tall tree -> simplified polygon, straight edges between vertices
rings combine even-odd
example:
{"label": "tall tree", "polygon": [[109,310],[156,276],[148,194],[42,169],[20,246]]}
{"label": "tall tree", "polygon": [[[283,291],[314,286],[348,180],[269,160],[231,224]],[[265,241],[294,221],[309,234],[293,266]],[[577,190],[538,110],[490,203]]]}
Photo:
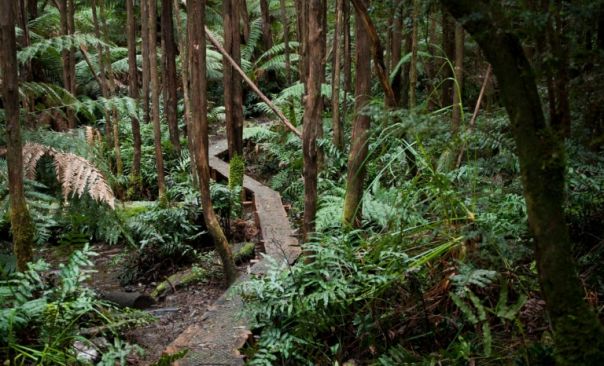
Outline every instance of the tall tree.
{"label": "tall tree", "polygon": [[142,65],[142,94],[143,116],[143,122],[146,124],[150,122],[150,68],[149,45],[149,27],[148,0],[140,0],[141,22],[141,43]]}
{"label": "tall tree", "polygon": [[[134,6],[134,0],[126,0],[127,14],[127,33],[128,53],[129,75],[129,85],[128,83],[129,96],[135,100],[139,98],[139,90],[137,58],[136,31],[137,27]],[[140,181],[141,165],[141,145],[142,145],[139,119],[135,116],[131,116],[131,123],[133,138],[133,146],[134,150],[133,157],[133,161],[131,169],[131,179],[134,185],[138,186]]]}
{"label": "tall tree", "polygon": [[161,25],[161,35],[163,47],[163,52],[162,57],[163,63],[163,76],[164,108],[164,113],[168,127],[170,142],[175,152],[179,155],[181,151],[178,126],[177,105],[177,96],[176,43],[174,35],[173,13],[172,10],[172,0],[162,0]]}
{"label": "tall tree", "polygon": [[454,21],[444,6],[442,12],[442,49],[444,53],[444,57],[446,58],[445,63],[442,68],[442,80],[443,78],[441,93],[441,107],[449,106],[453,97],[454,83],[453,79],[454,75],[455,43],[455,33],[454,28],[455,26]]}
{"label": "tall tree", "polygon": [[317,207],[317,189],[318,161],[317,140],[322,124],[323,100],[321,93],[321,80],[324,74],[324,67],[323,60],[325,56],[325,45],[323,41],[323,34],[326,30],[323,21],[326,11],[321,0],[310,0],[308,18],[308,52],[309,71],[307,79],[307,90],[304,114],[303,129],[304,185],[305,189],[303,226],[304,240],[308,241],[309,237],[314,231],[315,227],[314,223]]}
{"label": "tall tree", "polygon": [[7,152],[10,216],[14,252],[17,258],[17,270],[22,271],[27,270],[27,264],[32,258],[33,229],[24,194],[22,145],[20,127],[18,65],[16,57],[17,51],[16,45],[14,4],[12,0],[0,0],[0,46],[2,50],[0,54],[0,68],[2,83],[2,101],[5,112],[7,139]]}
{"label": "tall tree", "polygon": [[268,0],[260,0],[261,15],[262,21],[262,34],[263,48],[265,51],[270,49],[273,45],[272,32],[271,20],[270,9]]}
{"label": "tall tree", "polygon": [[[75,65],[75,49],[70,47],[65,49],[62,52],[63,70],[63,80],[64,88],[73,95],[76,95]],[[75,8],[74,0],[56,0],[55,2],[60,14],[60,23],[62,35],[71,35],[75,33],[75,24],[74,20]],[[71,109],[66,112],[67,118],[67,128],[75,128],[75,115]]]}
{"label": "tall tree", "polygon": [[247,5],[247,0],[240,0],[240,12],[242,23],[242,34],[244,43],[248,44],[247,43],[249,39],[250,31],[250,20],[249,13]]}
{"label": "tall tree", "polygon": [[410,65],[409,80],[409,108],[412,109],[416,108],[417,100],[416,94],[417,88],[417,73],[418,51],[418,39],[419,21],[419,17],[420,5],[418,0],[413,0],[412,21],[411,46],[411,53],[412,53]]}
{"label": "tall tree", "polygon": [[462,100],[464,80],[463,72],[464,72],[463,64],[464,60],[464,56],[465,40],[463,27],[458,23],[456,23],[455,28],[455,65],[454,69],[455,73],[455,85],[453,93],[452,128],[454,134],[458,134],[462,120]]}
{"label": "tall tree", "polygon": [[565,153],[561,131],[546,123],[533,71],[519,40],[506,25],[506,21],[494,2],[478,2],[471,0],[441,0],[441,2],[475,39],[493,68],[493,73],[497,77],[502,100],[510,119],[512,133],[515,139],[528,214],[529,225],[535,244],[535,252],[539,281],[553,327],[558,365],[593,365],[604,364],[604,329],[593,311],[583,299],[584,295],[572,256],[569,232],[564,213],[565,181]]}
{"label": "tall tree", "polygon": [[156,0],[147,0],[148,21],[149,47],[149,69],[151,80],[151,107],[154,136],[155,155],[158,178],[158,195],[160,200],[165,199],[165,176],[161,140],[160,112],[159,103],[160,85],[158,72],[156,52],[157,38],[156,20],[157,16],[157,5]]}
{"label": "tall tree", "polygon": [[[351,147],[348,160],[348,170],[343,217],[343,222],[345,226],[358,226],[361,209],[362,195],[366,171],[365,161],[368,155],[368,144],[370,121],[370,117],[364,114],[363,110],[368,104],[370,99],[371,83],[371,65],[370,42],[369,35],[365,30],[362,23],[359,12],[356,12],[356,68],[355,91],[355,111],[356,115],[353,126]],[[369,4],[369,0],[360,0],[366,8]]]}
{"label": "tall tree", "polygon": [[336,20],[333,38],[333,48],[334,52],[332,72],[332,99],[331,103],[332,111],[333,141],[334,146],[340,150],[343,150],[344,140],[343,125],[340,116],[340,101],[339,97],[340,91],[341,63],[341,49],[340,34],[342,34],[343,28],[343,2],[346,0],[337,0],[336,7]]}
{"label": "tall tree", "polygon": [[206,67],[206,44],[204,32],[206,0],[187,0],[188,19],[187,23],[189,39],[189,60],[191,87],[190,92],[190,102],[192,125],[192,133],[194,137],[196,156],[195,162],[197,167],[202,208],[205,222],[209,232],[214,240],[215,247],[221,258],[227,284],[232,284],[237,276],[236,268],[233,259],[232,252],[212,206],[209,185],[210,180],[207,105],[206,92],[207,88]]}
{"label": "tall tree", "polygon": [[[236,155],[242,156],[243,152],[243,106],[242,85],[241,78],[227,59],[223,57],[223,73],[224,99],[229,156],[231,159]],[[223,0],[223,11],[224,49],[239,66],[241,62],[240,45],[239,13],[240,7],[237,0]]]}
{"label": "tall tree", "polygon": [[283,36],[285,59],[285,64],[286,80],[288,84],[291,83],[291,57],[290,53],[289,32],[289,18],[287,13],[286,0],[280,0],[281,19],[283,26]]}
{"label": "tall tree", "polygon": [[403,29],[403,0],[395,0],[393,5],[394,9],[393,16],[392,27],[391,52],[390,50],[391,57],[390,72],[392,75],[392,87],[394,94],[395,101],[398,106],[402,105],[402,95],[404,91],[403,82],[403,73],[404,67],[400,64],[402,57]]}

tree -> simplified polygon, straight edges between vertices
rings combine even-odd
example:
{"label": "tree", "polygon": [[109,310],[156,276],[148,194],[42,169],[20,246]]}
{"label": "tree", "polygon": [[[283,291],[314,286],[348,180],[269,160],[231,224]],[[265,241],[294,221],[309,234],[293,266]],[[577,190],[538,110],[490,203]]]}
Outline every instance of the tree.
{"label": "tree", "polygon": [[306,41],[308,45],[308,71],[303,125],[304,187],[305,187],[303,228],[304,240],[308,240],[315,227],[314,223],[317,207],[317,190],[318,162],[317,139],[319,135],[319,131],[322,127],[323,99],[321,93],[321,81],[324,74],[324,67],[323,60],[325,56],[325,45],[322,41],[325,30],[323,20],[326,10],[323,6],[322,0],[309,0],[308,25],[308,37]]}
{"label": "tree", "polygon": [[595,365],[604,363],[604,329],[593,311],[583,300],[582,286],[577,274],[571,251],[570,237],[564,214],[565,156],[562,131],[546,123],[533,71],[519,40],[507,27],[505,18],[493,2],[462,0],[441,0],[441,2],[474,38],[493,67],[493,72],[498,80],[502,101],[510,118],[511,128],[516,144],[528,214],[529,227],[535,242],[535,255],[538,271],[539,280],[553,328],[558,363],[562,365]]}
{"label": "tree", "polygon": [[[61,33],[65,36],[75,34],[75,24],[74,20],[75,8],[74,0],[55,0],[55,4],[60,14]],[[76,95],[75,64],[75,50],[72,48],[67,48],[62,51],[63,71],[63,78],[64,88],[73,95]],[[75,115],[71,109],[66,112],[67,118],[67,128],[75,128]]]}
{"label": "tree", "polygon": [[161,33],[163,48],[163,81],[164,103],[164,114],[167,122],[170,140],[172,147],[178,156],[181,152],[177,116],[177,83],[176,60],[176,44],[174,36],[174,31],[172,7],[172,0],[162,0],[161,27]]}
{"label": "tree", "polygon": [[165,176],[161,140],[160,114],[159,101],[160,88],[156,53],[157,36],[156,23],[157,5],[156,0],[148,0],[148,4],[147,8],[148,14],[148,20],[149,48],[148,52],[149,60],[149,69],[151,80],[151,107],[154,136],[155,155],[158,178],[158,195],[160,200],[165,199]]}
{"label": "tree", "polygon": [[[223,57],[223,74],[224,100],[226,120],[227,135],[229,152],[229,158],[233,158],[236,155],[243,156],[243,102],[241,78],[227,59]],[[240,45],[239,11],[240,7],[237,0],[223,0],[224,49],[239,66],[241,62]]]}
{"label": "tree", "polygon": [[[371,87],[371,65],[370,42],[369,36],[362,24],[361,16],[357,10],[356,15],[356,68],[355,91],[355,111],[356,115],[353,126],[351,147],[348,160],[348,171],[343,216],[343,222],[345,226],[357,226],[362,208],[361,207],[362,195],[366,170],[365,161],[368,155],[368,142],[370,122],[370,117],[362,113],[369,102]],[[358,0],[366,7],[370,4],[368,0]]]}
{"label": "tree", "polygon": [[2,50],[0,54],[0,68],[2,84],[2,100],[5,112],[7,139],[7,163],[8,167],[10,218],[14,252],[17,259],[17,270],[22,271],[27,270],[27,263],[32,260],[33,229],[24,194],[22,146],[20,124],[18,66],[16,55],[17,51],[16,45],[14,4],[12,0],[0,0],[0,46]]}
{"label": "tree", "polygon": [[462,106],[463,84],[463,75],[464,47],[465,43],[463,27],[458,22],[455,26],[455,86],[453,92],[452,128],[454,134],[458,134],[462,120]]}
{"label": "tree", "polygon": [[[134,0],[126,0],[127,14],[127,30],[129,77],[129,83],[128,88],[130,97],[134,99],[139,99],[138,69],[137,64],[136,33],[136,20],[134,10]],[[138,118],[134,116],[131,116],[131,122],[133,137],[133,143],[134,147],[133,160],[131,171],[131,180],[136,187],[140,182],[141,163],[141,146],[142,144],[140,130],[140,124]]]}
{"label": "tree", "polygon": [[339,150],[343,150],[344,141],[343,124],[340,115],[340,101],[339,97],[340,91],[341,61],[341,54],[340,35],[343,30],[343,2],[346,0],[337,0],[336,7],[336,22],[333,39],[333,46],[334,52],[332,72],[332,115],[333,137],[333,143]]}
{"label": "tree", "polygon": [[206,0],[188,0],[187,4],[188,18],[187,24],[189,37],[189,61],[191,85],[190,92],[190,108],[192,123],[192,129],[191,133],[194,137],[196,157],[195,162],[199,179],[199,186],[204,219],[209,232],[214,240],[215,247],[220,256],[227,284],[231,284],[235,281],[237,274],[231,249],[223,232],[212,205],[209,186],[210,181],[207,106],[206,92],[207,88],[206,67],[206,44],[204,35],[205,13]]}
{"label": "tree", "polygon": [[149,97],[150,85],[150,68],[149,45],[149,19],[148,8],[149,4],[147,0],[140,0],[141,22],[141,43],[142,65],[142,94],[143,116],[143,120],[145,124],[150,122],[150,101]]}
{"label": "tree", "polygon": [[417,71],[418,51],[418,47],[419,9],[420,5],[418,0],[413,0],[412,11],[412,22],[411,45],[411,58],[409,76],[409,108],[414,109],[417,104],[416,89],[417,91]]}

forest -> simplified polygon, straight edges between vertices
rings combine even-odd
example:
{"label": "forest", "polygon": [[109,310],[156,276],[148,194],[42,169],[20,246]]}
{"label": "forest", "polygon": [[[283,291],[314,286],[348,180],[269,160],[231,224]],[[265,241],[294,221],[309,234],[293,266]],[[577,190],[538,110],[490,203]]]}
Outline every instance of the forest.
{"label": "forest", "polygon": [[0,0],[0,361],[4,365],[377,365],[604,365],[604,9],[603,0]]}

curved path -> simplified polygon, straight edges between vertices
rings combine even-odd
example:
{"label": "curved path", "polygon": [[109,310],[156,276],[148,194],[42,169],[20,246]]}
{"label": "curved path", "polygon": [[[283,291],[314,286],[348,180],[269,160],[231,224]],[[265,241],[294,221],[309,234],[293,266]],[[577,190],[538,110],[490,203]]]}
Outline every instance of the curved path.
{"label": "curved path", "polygon": [[[199,323],[190,325],[180,336],[169,345],[165,352],[170,354],[185,349],[189,350],[185,358],[174,363],[181,366],[198,365],[243,365],[244,361],[239,352],[250,334],[248,327],[249,321],[242,317],[243,302],[237,293],[227,290],[209,309],[202,317]],[[282,203],[280,194],[250,177],[245,175],[243,184],[244,188],[253,194],[254,200],[256,222],[260,230],[266,256],[261,260],[252,266],[248,274],[242,276],[237,280],[236,284],[246,281],[250,277],[264,274],[267,268],[266,257],[270,256],[280,262],[286,261],[291,264],[297,259],[301,251],[297,239],[292,236],[293,231]],[[210,147],[210,164],[215,178],[223,177],[228,178],[229,165],[218,157],[227,150],[227,141],[223,139],[212,143]]]}

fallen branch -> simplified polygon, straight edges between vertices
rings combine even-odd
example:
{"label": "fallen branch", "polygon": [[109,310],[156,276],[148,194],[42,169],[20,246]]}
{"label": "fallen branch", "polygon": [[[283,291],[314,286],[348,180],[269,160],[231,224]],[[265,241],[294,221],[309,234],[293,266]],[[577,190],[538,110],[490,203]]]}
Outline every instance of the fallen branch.
{"label": "fallen branch", "polygon": [[288,129],[301,138],[302,136],[301,132],[297,130],[285,116],[282,111],[278,109],[266,95],[262,93],[258,87],[254,83],[245,73],[237,63],[226,51],[222,46],[218,40],[214,37],[210,30],[209,30],[206,25],[205,29],[206,35],[208,39],[219,51],[229,62],[232,66],[241,76],[244,80],[250,87],[273,111],[285,125]]}

